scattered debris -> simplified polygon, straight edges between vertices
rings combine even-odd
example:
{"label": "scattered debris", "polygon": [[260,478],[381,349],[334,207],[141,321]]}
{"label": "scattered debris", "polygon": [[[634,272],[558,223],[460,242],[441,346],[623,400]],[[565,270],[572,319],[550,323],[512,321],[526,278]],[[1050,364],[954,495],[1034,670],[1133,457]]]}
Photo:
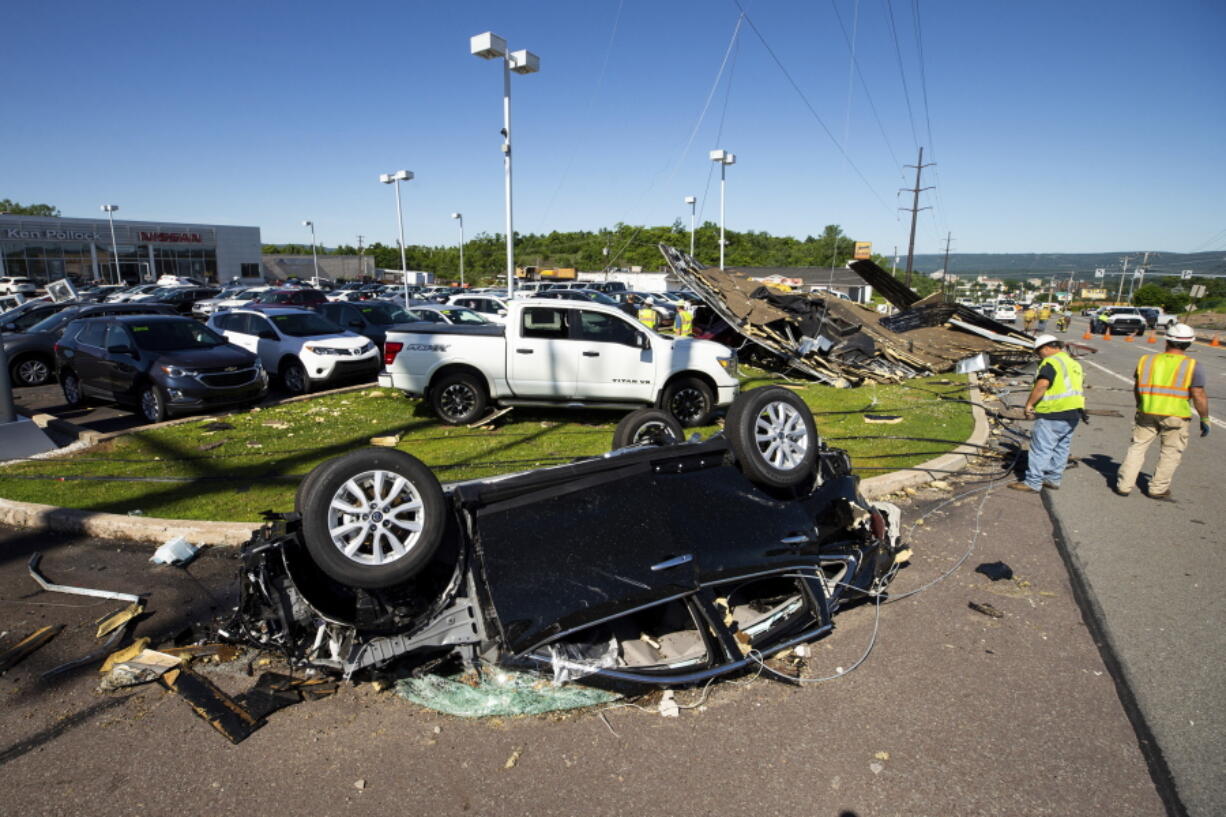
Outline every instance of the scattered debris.
{"label": "scattered debris", "polygon": [[365,779],[359,779],[354,782],[354,787],[359,790],[364,790],[367,784]]}
{"label": "scattered debris", "polygon": [[139,509],[135,509],[127,512],[127,516],[139,517],[144,515],[144,511]]}
{"label": "scattered debris", "polygon": [[537,675],[506,670],[481,672],[469,683],[464,683],[458,676],[446,677],[431,674],[401,679],[395,683],[395,689],[400,696],[421,706],[450,715],[468,718],[533,714],[581,708],[608,703],[622,697],[615,693],[574,683],[556,686],[544,681]]}
{"label": "scattered debris", "polygon": [[138,602],[133,602],[126,607],[114,613],[105,616],[95,622],[97,625],[96,638],[101,638],[116,629],[124,625],[143,612],[143,605]]}
{"label": "scattered debris", "polygon": [[262,443],[254,440],[248,440],[245,445],[249,448],[263,448]]}
{"label": "scattered debris", "polygon": [[483,418],[466,426],[469,428],[475,428],[483,426],[507,414],[512,411],[514,407],[509,406],[497,410],[489,414]]}
{"label": "scattered debris", "polygon": [[871,772],[875,775],[880,774],[884,770],[884,766],[881,762],[874,761],[869,764],[869,768]]}
{"label": "scattered debris", "polygon": [[718,318],[713,328],[732,332],[751,342],[749,353],[764,351],[757,363],[779,371],[796,371],[820,382],[839,387],[855,386],[865,382],[896,382],[928,374],[958,370],[976,371],[990,362],[1022,362],[1031,358],[1032,338],[964,306],[945,302],[939,293],[924,299],[871,261],[853,261],[847,265],[900,311],[888,318],[871,309],[822,293],[779,293],[737,272],[703,267],[690,256],[663,243],[659,247],[672,271],[693,291],[697,293]]}
{"label": "scattered debris", "polygon": [[504,765],[504,769],[510,769],[516,766],[522,754],[522,749],[516,747],[508,758]]}
{"label": "scattered debris", "polygon": [[182,663],[180,658],[154,650],[144,649],[132,658],[115,664],[100,682],[100,689],[104,691],[113,691],[117,689],[152,682]]}
{"label": "scattered debris", "polygon": [[201,549],[191,544],[180,535],[168,541],[158,548],[150,559],[151,563],[170,565],[185,565],[194,559]]}
{"label": "scattered debris", "polygon": [[1004,618],[1004,613],[988,603],[979,603],[971,601],[967,603],[969,608],[984,615],[994,618]]}
{"label": "scattered debris", "polygon": [[290,424],[283,421],[265,421],[261,425],[280,430],[289,428]]}
{"label": "scattered debris", "polygon": [[[232,430],[236,427],[230,423],[222,421],[212,421],[201,426],[202,430],[210,432],[214,432],[228,430]],[[257,411],[260,409],[256,408],[251,411]]]}
{"label": "scattered debris", "polygon": [[137,595],[50,583],[38,570],[42,554],[36,551],[30,558],[28,565],[28,569],[32,577],[43,589],[47,591],[109,599],[137,603],[142,601]]}
{"label": "scattered debris", "polygon": [[674,690],[670,689],[666,689],[662,695],[658,707],[659,713],[662,717],[671,718],[679,717],[679,707],[675,700]]}
{"label": "scattered debris", "polygon": [[874,758],[883,761],[887,761],[891,758],[889,752],[885,751],[879,751],[874,754]]}
{"label": "scattered debris", "polygon": [[261,726],[261,722],[235,700],[217,687],[210,681],[186,667],[178,667],[162,675],[158,680],[168,690],[176,693],[191,705],[196,714],[207,722],[235,745],[240,742]]}
{"label": "scattered debris", "polygon": [[976,567],[975,572],[979,573],[984,575],[994,582],[1002,580],[1009,580],[1014,578],[1014,574],[1010,566],[1002,562],[998,561],[991,563],[983,563]]}
{"label": "scattered debris", "polygon": [[225,440],[219,440],[208,443],[202,444],[197,447],[199,451],[209,451],[217,449],[225,444]]}
{"label": "scattered debris", "polygon": [[132,644],[127,647],[110,654],[103,663],[99,670],[100,674],[108,674],[115,665],[134,658],[147,648],[150,641],[150,637],[141,637]]}
{"label": "scattered debris", "polygon": [[63,630],[64,624],[44,626],[24,638],[16,644],[0,654],[0,674],[2,674],[35,652],[46,644]]}
{"label": "scattered debris", "polygon": [[225,663],[236,660],[243,651],[237,645],[217,643],[165,647],[161,651],[169,655],[179,657],[189,661],[200,659],[208,659],[217,663]]}
{"label": "scattered debris", "polygon": [[39,678],[45,680],[68,671],[91,664],[112,652],[115,646],[120,643],[126,634],[130,621],[125,621],[119,627],[112,631],[106,641],[98,647],[80,658],[69,661],[43,673]]}
{"label": "scattered debris", "polygon": [[873,415],[867,414],[863,416],[863,421],[867,423],[882,424],[893,424],[900,423],[904,418],[900,415]]}
{"label": "scattered debris", "polygon": [[387,447],[395,447],[400,442],[402,434],[395,434],[397,435],[373,437],[370,441],[371,445]]}

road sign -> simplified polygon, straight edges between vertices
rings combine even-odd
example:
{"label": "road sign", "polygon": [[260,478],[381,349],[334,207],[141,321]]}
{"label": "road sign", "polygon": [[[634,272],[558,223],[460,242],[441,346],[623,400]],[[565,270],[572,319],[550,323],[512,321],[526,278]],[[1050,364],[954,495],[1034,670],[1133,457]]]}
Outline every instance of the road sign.
{"label": "road sign", "polygon": [[872,246],[871,242],[855,242],[854,251],[854,258],[859,260],[866,259],[871,259],[871,250]]}
{"label": "road sign", "polygon": [[1190,297],[1194,299],[1198,299],[1202,297],[1206,294],[1206,285],[1193,285],[1190,289]]}
{"label": "road sign", "polygon": [[1101,279],[1105,277],[1106,270],[1103,268],[1096,268],[1094,274],[1096,279]]}
{"label": "road sign", "polygon": [[1183,270],[1181,273],[1181,279],[1186,280],[1191,279],[1193,272],[1192,270]]}

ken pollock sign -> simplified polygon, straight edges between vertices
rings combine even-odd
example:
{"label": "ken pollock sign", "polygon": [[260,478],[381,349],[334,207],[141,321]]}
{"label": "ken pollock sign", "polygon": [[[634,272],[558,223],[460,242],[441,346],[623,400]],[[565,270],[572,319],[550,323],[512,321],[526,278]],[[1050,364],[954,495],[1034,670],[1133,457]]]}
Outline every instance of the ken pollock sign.
{"label": "ken pollock sign", "polygon": [[43,229],[24,229],[16,227],[0,228],[0,236],[6,239],[15,240],[48,240],[71,241],[102,241],[102,235],[99,231],[55,228]]}

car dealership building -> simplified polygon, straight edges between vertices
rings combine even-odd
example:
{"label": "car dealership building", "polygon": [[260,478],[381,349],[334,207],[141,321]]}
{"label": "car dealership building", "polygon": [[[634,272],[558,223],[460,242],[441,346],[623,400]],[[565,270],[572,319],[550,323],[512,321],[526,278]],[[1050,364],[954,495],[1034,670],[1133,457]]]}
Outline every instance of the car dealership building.
{"label": "car dealership building", "polygon": [[165,274],[192,277],[207,281],[225,282],[240,277],[259,277],[261,273],[261,243],[259,227],[253,227],[114,220],[114,235],[107,219],[58,218],[0,214],[0,276],[26,276],[39,285],[68,276],[82,283],[99,279],[114,284],[117,274],[127,282],[152,281]]}

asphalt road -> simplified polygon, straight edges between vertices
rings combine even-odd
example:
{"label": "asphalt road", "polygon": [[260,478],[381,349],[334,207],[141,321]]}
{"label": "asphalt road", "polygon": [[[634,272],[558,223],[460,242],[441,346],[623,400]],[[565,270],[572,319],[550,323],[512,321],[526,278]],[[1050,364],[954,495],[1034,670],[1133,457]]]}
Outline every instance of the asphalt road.
{"label": "asphalt road", "polygon": [[[1087,322],[1077,319],[1067,336],[1101,350],[1082,358],[1086,374],[1088,408],[1119,411],[1120,417],[1095,416],[1075,434],[1071,454],[1082,466],[1068,473],[1060,491],[1046,493],[1105,625],[1106,635],[1119,658],[1145,720],[1152,730],[1189,815],[1226,815],[1226,664],[1226,557],[1226,505],[1223,501],[1226,425],[1217,419],[1208,439],[1193,435],[1172,485],[1175,504],[1151,500],[1139,489],[1124,499],[1110,490],[1128,445],[1134,408],[1130,377],[1141,354],[1162,350],[1162,343],[1126,342],[1122,338],[1081,340]],[[1226,349],[1197,344],[1190,352],[1206,370],[1211,413],[1226,417]],[[1144,488],[1157,458],[1157,442],[1151,448],[1138,488]]]}
{"label": "asphalt road", "polygon": [[[208,551],[186,570],[148,565],[148,548],[103,541],[0,530],[0,638],[5,646],[43,624],[66,624],[57,638],[0,678],[0,781],[5,813],[28,815],[257,814],[681,815],[755,813],[814,815],[1163,815],[1164,810],[1109,672],[1081,616],[1046,517],[1034,497],[1007,491],[998,483],[971,483],[958,491],[987,488],[935,512],[913,531],[914,563],[895,580],[898,593],[922,586],[969,557],[950,578],[917,595],[882,606],[873,650],[861,667],[834,681],[798,687],[751,675],[677,693],[681,717],[662,718],[655,692],[628,705],[558,716],[464,720],[424,710],[369,684],[344,686],[335,697],[282,709],[246,742],[234,747],[195,716],[185,702],[153,685],[100,694],[92,666],[47,682],[38,674],[93,648],[93,620],[118,605],[39,591],[25,572],[26,559],[37,548],[51,581],[149,594],[149,616],[135,630],[157,644],[186,625],[229,608],[236,564],[230,551]],[[877,609],[862,606],[839,613],[835,632],[818,643],[805,671],[811,677],[830,675],[860,659],[873,637]],[[233,693],[253,684],[239,661],[203,671]],[[1008,567],[1014,576],[993,581],[974,568],[996,562]],[[990,618],[968,608],[970,601],[995,606],[1004,617]],[[917,507],[905,507],[909,521],[920,518]]]}

